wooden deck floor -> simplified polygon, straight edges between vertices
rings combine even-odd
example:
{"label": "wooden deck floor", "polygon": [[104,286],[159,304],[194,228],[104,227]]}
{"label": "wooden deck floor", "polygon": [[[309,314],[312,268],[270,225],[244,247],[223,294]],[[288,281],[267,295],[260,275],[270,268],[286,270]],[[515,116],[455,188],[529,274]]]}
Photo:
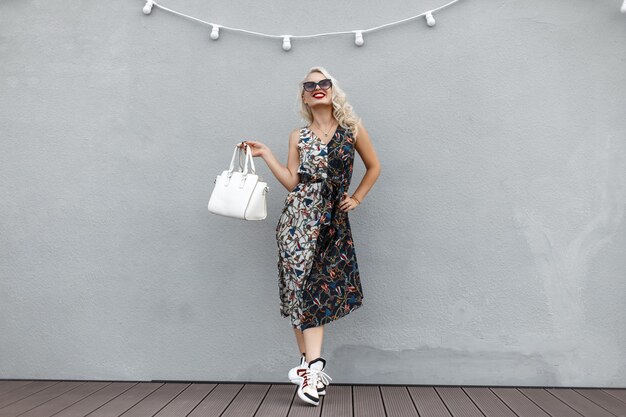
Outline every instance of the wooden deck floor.
{"label": "wooden deck floor", "polygon": [[297,386],[292,384],[169,382],[132,382],[53,380],[0,380],[0,417],[75,417],[79,416],[102,417],[188,416],[253,417],[314,416],[337,417],[412,417],[571,417],[601,417],[626,416],[626,389],[495,387],[374,385],[330,384],[318,407],[300,401],[296,393]]}

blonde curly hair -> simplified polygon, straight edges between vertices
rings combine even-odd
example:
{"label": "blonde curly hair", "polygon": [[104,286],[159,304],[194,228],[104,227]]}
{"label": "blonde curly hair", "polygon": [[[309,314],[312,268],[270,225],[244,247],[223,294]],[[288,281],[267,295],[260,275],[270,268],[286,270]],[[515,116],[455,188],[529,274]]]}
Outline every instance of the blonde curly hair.
{"label": "blonde curly hair", "polygon": [[348,103],[346,95],[339,85],[338,81],[322,66],[315,66],[310,69],[299,84],[298,100],[299,106],[299,113],[310,125],[313,121],[313,116],[309,107],[302,99],[304,92],[303,83],[312,72],[318,72],[332,81],[332,91],[331,100],[333,108],[333,116],[338,122],[340,126],[353,132],[353,137],[355,140],[358,133],[358,125],[362,120],[354,111],[352,106]]}

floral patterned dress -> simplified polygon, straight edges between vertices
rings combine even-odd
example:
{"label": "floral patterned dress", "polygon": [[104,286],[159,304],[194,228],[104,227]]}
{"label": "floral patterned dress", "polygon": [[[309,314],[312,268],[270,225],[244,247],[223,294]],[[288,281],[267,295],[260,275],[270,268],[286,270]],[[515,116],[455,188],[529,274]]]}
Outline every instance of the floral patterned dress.
{"label": "floral patterned dress", "polygon": [[290,318],[292,326],[301,330],[322,325],[341,318],[362,305],[363,294],[351,230],[347,212],[341,210],[338,206],[350,186],[355,152],[353,134],[339,125],[330,141],[324,143],[307,127],[301,127],[298,145],[300,160],[298,171],[300,181],[285,199],[284,206],[276,227],[276,235],[278,250],[278,272],[281,316]]}

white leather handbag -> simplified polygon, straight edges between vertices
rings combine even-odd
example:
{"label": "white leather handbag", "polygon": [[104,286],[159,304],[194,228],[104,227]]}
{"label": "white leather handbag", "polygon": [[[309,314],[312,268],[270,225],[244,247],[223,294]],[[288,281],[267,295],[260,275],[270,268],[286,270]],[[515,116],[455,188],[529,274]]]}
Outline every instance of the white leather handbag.
{"label": "white leather handbag", "polygon": [[[267,216],[267,209],[266,196],[269,190],[267,183],[263,181],[262,177],[256,174],[251,148],[247,145],[244,168],[241,172],[241,159],[239,159],[239,171],[234,171],[234,161],[239,152],[244,151],[236,145],[229,168],[218,175],[214,181],[215,185],[210,197],[208,205],[209,212],[224,216],[248,220],[264,220]],[[249,164],[251,169],[249,172]]]}

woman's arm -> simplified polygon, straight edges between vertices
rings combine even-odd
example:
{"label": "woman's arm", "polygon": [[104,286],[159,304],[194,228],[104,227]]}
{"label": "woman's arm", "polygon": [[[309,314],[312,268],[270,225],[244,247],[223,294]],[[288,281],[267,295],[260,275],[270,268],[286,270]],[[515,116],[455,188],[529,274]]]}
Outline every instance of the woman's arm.
{"label": "woman's arm", "polygon": [[358,132],[356,140],[355,147],[364,163],[367,170],[362,180],[352,195],[361,202],[362,202],[369,191],[376,181],[381,171],[381,166],[369,135],[362,123],[359,123],[358,128]]}
{"label": "woman's arm", "polygon": [[299,182],[299,176],[298,172],[299,164],[299,151],[298,147],[299,133],[299,129],[294,129],[289,136],[288,161],[286,166],[280,163],[274,155],[269,147],[257,141],[246,141],[244,142],[252,147],[252,156],[261,156],[264,160],[271,171],[277,179],[288,191],[292,191]]}

